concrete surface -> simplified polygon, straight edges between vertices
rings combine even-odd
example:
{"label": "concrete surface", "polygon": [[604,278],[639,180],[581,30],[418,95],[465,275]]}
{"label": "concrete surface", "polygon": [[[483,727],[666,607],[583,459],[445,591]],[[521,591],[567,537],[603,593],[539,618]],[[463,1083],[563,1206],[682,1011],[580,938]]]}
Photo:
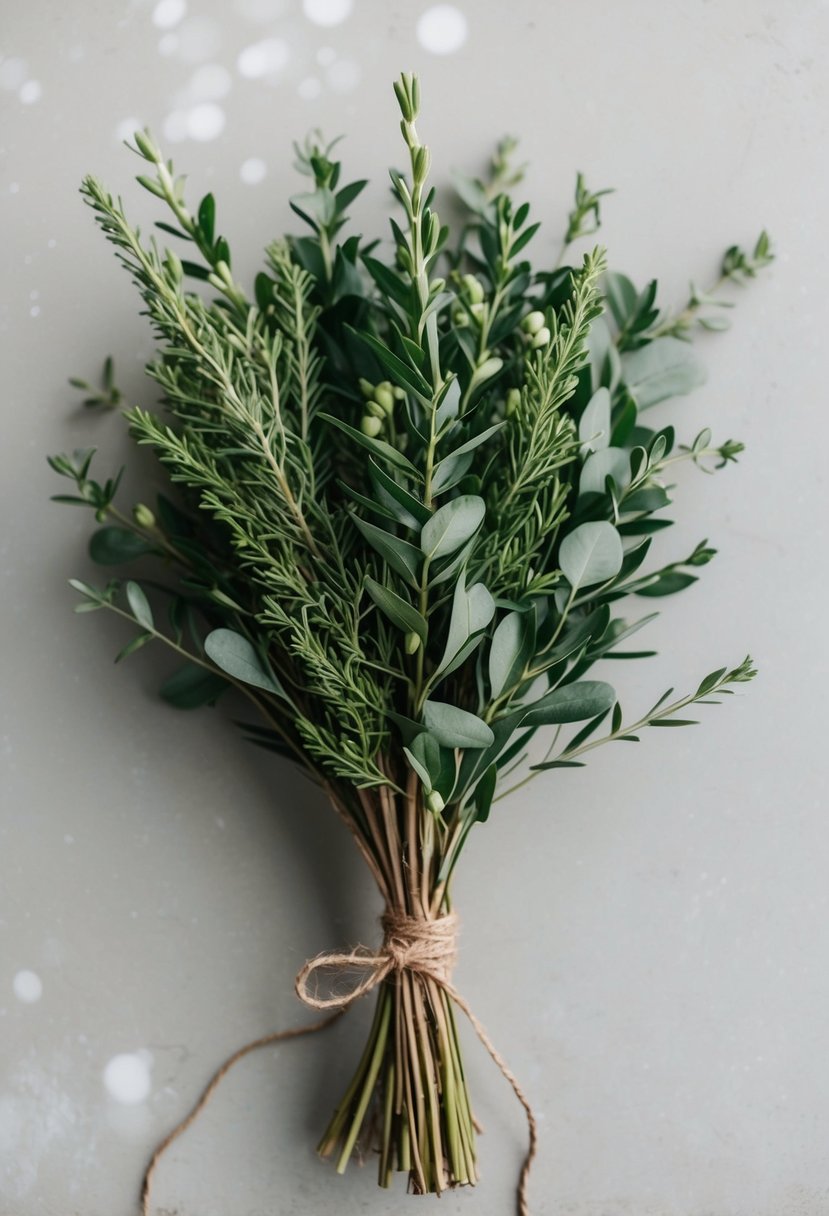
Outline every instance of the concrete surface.
{"label": "concrete surface", "polygon": [[[650,635],[660,657],[612,671],[630,711],[751,650],[762,669],[755,684],[692,729],[600,751],[585,771],[555,774],[500,806],[468,851],[456,891],[465,926],[457,980],[531,1095],[542,1123],[532,1211],[545,1216],[824,1216],[829,1213],[829,830],[826,821],[826,218],[829,6],[815,0],[458,1],[465,40],[448,54],[418,42],[419,3],[33,1],[3,16],[2,853],[0,853],[0,1212],[2,1216],[129,1216],[148,1151],[182,1114],[214,1067],[236,1045],[307,1017],[291,981],[308,954],[373,936],[376,907],[361,866],[337,821],[303,780],[242,741],[222,711],[177,716],[154,699],[162,654],[113,669],[118,622],[72,615],[71,575],[85,576],[87,518],[47,502],[58,489],[45,453],[94,444],[112,466],[128,451],[119,416],[91,417],[64,384],[68,374],[92,376],[111,351],[131,402],[152,399],[140,367],[151,351],[135,296],[75,192],[84,171],[95,170],[147,220],[155,214],[131,179],[138,165],[118,142],[123,123],[148,123],[191,177],[193,189],[214,188],[239,269],[255,267],[261,245],[290,222],[285,197],[296,190],[289,141],[315,126],[346,135],[347,175],[374,181],[356,214],[368,232],[386,222],[386,164],[401,162],[391,80],[405,67],[423,74],[422,132],[444,183],[452,166],[479,170],[498,136],[520,135],[530,167],[524,193],[545,225],[539,249],[557,248],[576,168],[592,186],[612,185],[603,233],[615,265],[639,279],[659,275],[665,303],[681,304],[689,276],[705,283],[731,241],[750,242],[764,224],[780,258],[739,300],[731,332],[702,339],[710,383],[681,404],[683,438],[707,425],[748,445],[739,465],[712,477],[682,474],[678,526],[660,539],[659,552],[680,555],[706,535],[721,553],[694,589],[664,604]],[[378,1191],[372,1167],[340,1177],[317,1161],[312,1146],[359,1046],[367,1003],[324,1038],[267,1050],[240,1064],[210,1109],[162,1163],[156,1211],[179,1216],[389,1215],[438,1205]],[[510,1211],[525,1134],[520,1111],[487,1056],[469,1038],[469,1068],[482,1122],[483,1182],[440,1201],[441,1215],[499,1216]],[[419,27],[425,42],[464,38],[457,17]],[[129,488],[145,484],[150,462],[131,462]]]}

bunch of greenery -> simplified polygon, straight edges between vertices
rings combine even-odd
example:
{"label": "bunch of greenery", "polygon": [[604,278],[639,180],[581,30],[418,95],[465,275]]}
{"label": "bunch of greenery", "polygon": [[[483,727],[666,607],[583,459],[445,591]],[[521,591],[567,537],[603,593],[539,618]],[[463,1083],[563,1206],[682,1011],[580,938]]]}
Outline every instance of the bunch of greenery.
{"label": "bunch of greenery", "polygon": [[[119,477],[100,483],[90,476],[91,450],[50,460],[75,486],[58,500],[89,506],[101,526],[91,537],[90,556],[107,568],[160,558],[144,577],[95,586],[73,579],[81,612],[106,609],[138,626],[119,659],[157,640],[184,660],[161,688],[162,698],[181,709],[213,704],[231,687],[247,697],[258,717],[243,726],[248,739],[296,762],[319,782],[351,829],[388,905],[413,918],[437,919],[451,910],[451,878],[473,826],[485,822],[497,800],[547,769],[580,767],[589,751],[614,740],[636,741],[646,729],[687,725],[686,708],[715,701],[754,674],[750,660],[713,671],[686,695],[665,694],[646,712],[628,721],[609,682],[586,678],[598,660],[642,658],[653,652],[625,647],[654,614],[638,616],[633,604],[688,588],[715,553],[706,542],[660,569],[646,566],[652,535],[670,525],[671,471],[682,460],[708,471],[736,460],[741,444],[713,440],[709,429],[678,445],[672,425],[655,430],[642,421],[645,410],[700,385],[704,375],[688,340],[696,326],[717,330],[725,324],[720,295],[695,290],[676,316],[658,311],[655,280],[639,290],[595,249],[574,266],[565,262],[570,243],[598,228],[600,200],[579,178],[559,264],[536,270],[526,256],[538,226],[507,192],[521,180],[510,140],[500,144],[486,180],[456,180],[466,215],[454,238],[435,210],[428,149],[418,136],[419,81],[405,74],[395,85],[409,167],[390,176],[399,209],[389,251],[344,232],[349,207],[367,183],[341,184],[341,164],[317,134],[295,151],[310,188],[290,203],[310,231],[270,243],[251,298],[233,276],[229,243],[217,233],[213,195],[188,211],[182,184],[147,132],[136,134],[134,149],[148,167],[138,181],[170,209],[159,228],[185,245],[188,260],[140,235],[117,200],[90,176],[81,193],[139,289],[159,347],[147,371],[160,390],[166,412],[126,409],[131,436],[154,450],[177,493],[125,513],[116,505]],[[477,1180],[475,1128],[450,996],[425,976],[402,969],[381,983],[366,1052],[319,1145],[343,1170],[356,1148],[378,1148],[381,1185],[403,1170],[418,1193]],[[773,258],[764,233],[751,254],[733,246],[724,256],[721,283],[750,279]],[[81,383],[91,405],[116,405],[110,365],[101,392]],[[526,769],[527,751],[537,730],[551,726],[546,752]]]}

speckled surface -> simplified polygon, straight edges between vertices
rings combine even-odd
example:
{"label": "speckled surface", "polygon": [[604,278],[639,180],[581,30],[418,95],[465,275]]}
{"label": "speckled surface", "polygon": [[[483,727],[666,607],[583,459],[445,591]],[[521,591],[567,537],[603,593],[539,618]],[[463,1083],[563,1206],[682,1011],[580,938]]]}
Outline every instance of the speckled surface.
{"label": "speckled surface", "polygon": [[[290,141],[312,126],[346,133],[347,174],[375,182],[355,212],[365,232],[386,221],[385,165],[401,161],[390,81],[404,67],[423,73],[422,130],[444,182],[451,166],[478,170],[499,134],[518,133],[531,166],[524,190],[544,224],[539,249],[556,249],[577,167],[592,185],[614,185],[603,233],[615,265],[639,279],[659,274],[666,302],[681,303],[689,276],[706,282],[723,247],[769,227],[781,252],[773,271],[740,297],[731,333],[701,342],[710,383],[680,404],[686,438],[705,424],[748,443],[744,460],[714,478],[682,473],[678,526],[659,538],[658,553],[679,556],[707,535],[721,552],[694,590],[668,601],[649,633],[660,657],[611,672],[631,712],[752,649],[762,677],[692,731],[662,732],[636,748],[600,750],[585,771],[562,773],[503,804],[470,846],[456,889],[465,929],[457,980],[529,1092],[541,1122],[541,1152],[532,1180],[533,1212],[545,1216],[825,1216],[829,1211],[829,967],[825,753],[826,257],[829,6],[814,0],[565,4],[460,2],[454,14],[424,17],[428,4],[271,0],[54,3],[35,0],[5,13],[2,48],[3,434],[0,900],[0,1216],[129,1216],[149,1149],[181,1115],[219,1060],[243,1040],[308,1017],[293,998],[293,974],[310,953],[373,936],[376,901],[343,829],[303,779],[244,745],[222,711],[180,716],[153,699],[167,660],[152,653],[113,670],[124,632],[116,621],[72,615],[66,577],[89,573],[83,518],[46,501],[57,489],[44,453],[95,444],[113,467],[128,450],[120,418],[84,415],[65,386],[67,374],[91,376],[111,351],[130,401],[149,401],[140,368],[151,348],[133,293],[75,193],[83,171],[96,171],[146,223],[155,213],[130,180],[137,166],[117,140],[137,120],[153,127],[197,189],[214,188],[240,275],[252,272],[262,243],[289,223]],[[171,1216],[383,1216],[433,1204],[377,1190],[371,1167],[340,1177],[315,1159],[312,1146],[364,1034],[367,1004],[322,1038],[264,1051],[240,1064],[200,1123],[173,1150],[158,1174],[156,1211]],[[525,1128],[504,1082],[469,1036],[468,1062],[484,1135],[481,1186],[440,1200],[442,1216],[509,1213]],[[133,463],[127,494],[153,467]]]}

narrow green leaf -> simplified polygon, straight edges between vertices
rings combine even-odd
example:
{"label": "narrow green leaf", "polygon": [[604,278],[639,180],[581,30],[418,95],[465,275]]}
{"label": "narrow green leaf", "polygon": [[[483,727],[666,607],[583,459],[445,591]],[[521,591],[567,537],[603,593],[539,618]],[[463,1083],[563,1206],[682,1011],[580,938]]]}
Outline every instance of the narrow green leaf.
{"label": "narrow green leaf", "polygon": [[321,413],[317,416],[322,420],[336,427],[351,438],[356,443],[367,450],[378,459],[384,460],[419,479],[418,469],[401,453],[386,441],[367,436],[341,419],[326,413]]}
{"label": "narrow green leaf", "polygon": [[126,595],[131,610],[136,620],[147,630],[153,631],[154,627],[153,614],[146,596],[142,588],[135,581],[128,581],[125,586]]}
{"label": "narrow green leaf", "polygon": [[367,576],[365,580],[366,589],[373,600],[395,626],[405,633],[415,632],[425,646],[427,639],[427,623],[419,612],[409,603],[400,596]]}
{"label": "narrow green leaf", "polygon": [[135,637],[120,650],[116,656],[114,662],[117,663],[123,659],[131,655],[141,648],[154,637],[153,633],[148,631],[140,633]]}
{"label": "narrow green leaf", "polygon": [[377,551],[387,564],[392,569],[412,586],[417,586],[421,559],[421,552],[408,542],[381,529],[352,513],[352,521],[372,547]]}

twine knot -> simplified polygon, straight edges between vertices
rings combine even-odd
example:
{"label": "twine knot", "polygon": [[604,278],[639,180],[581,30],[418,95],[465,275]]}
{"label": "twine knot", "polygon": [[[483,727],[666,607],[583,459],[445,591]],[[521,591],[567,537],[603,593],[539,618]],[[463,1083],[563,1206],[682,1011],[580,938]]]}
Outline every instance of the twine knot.
{"label": "twine knot", "polygon": [[[453,911],[435,919],[410,916],[396,909],[388,908],[381,919],[384,932],[382,945],[376,953],[364,947],[357,947],[350,951],[323,953],[306,962],[296,977],[295,986],[298,997],[309,1007],[320,1010],[338,1007],[344,1008],[369,992],[394,971],[407,970],[433,979],[445,989],[450,990],[449,978],[456,959],[457,916]],[[311,974],[324,969],[335,969],[340,972],[352,969],[365,972],[364,977],[345,992],[321,997],[316,988],[308,987]]]}

